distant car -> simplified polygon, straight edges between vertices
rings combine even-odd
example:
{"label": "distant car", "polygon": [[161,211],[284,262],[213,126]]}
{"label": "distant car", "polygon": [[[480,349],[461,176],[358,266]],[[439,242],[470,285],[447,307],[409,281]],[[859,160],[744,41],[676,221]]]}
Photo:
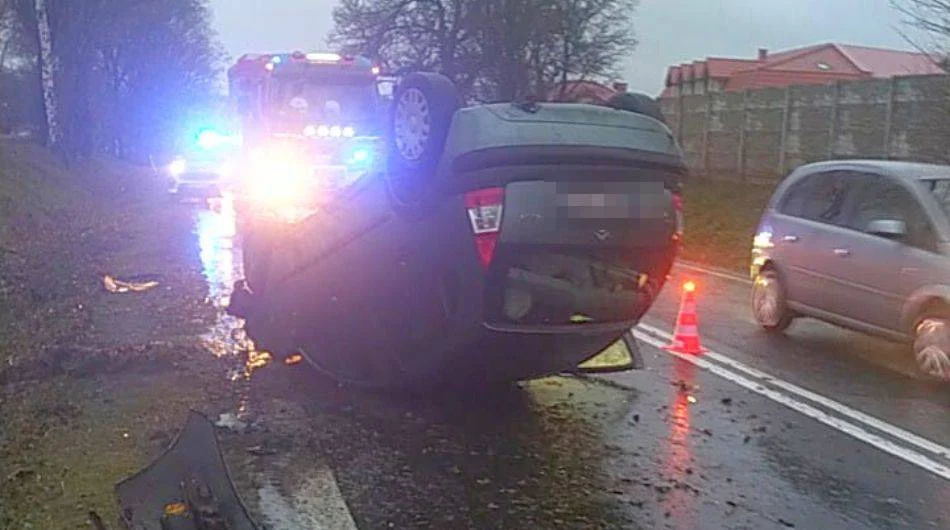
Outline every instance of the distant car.
{"label": "distant car", "polygon": [[806,165],[793,172],[778,188],[763,215],[753,244],[751,274],[753,281],[752,308],[755,318],[766,330],[782,332],[799,316],[811,317],[870,334],[911,343],[918,368],[924,376],[950,382],[950,192],[950,166],[880,161],[836,161]]}
{"label": "distant car", "polygon": [[182,155],[177,156],[167,165],[166,170],[170,180],[169,194],[176,198],[210,197],[219,196],[238,170],[238,150],[232,139],[215,131],[210,130],[199,133],[193,145],[189,145]]}

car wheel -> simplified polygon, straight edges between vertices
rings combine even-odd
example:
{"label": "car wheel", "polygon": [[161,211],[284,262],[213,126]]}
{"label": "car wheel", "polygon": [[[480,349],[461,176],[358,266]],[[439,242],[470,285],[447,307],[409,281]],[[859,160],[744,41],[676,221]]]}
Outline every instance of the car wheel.
{"label": "car wheel", "polygon": [[402,202],[413,203],[422,198],[433,178],[444,148],[448,132],[455,112],[460,108],[461,104],[457,90],[451,80],[440,74],[416,72],[406,76],[396,89],[389,124],[388,172],[393,194]]}
{"label": "car wheel", "polygon": [[943,309],[929,312],[922,318],[918,322],[914,329],[914,335],[913,350],[918,371],[922,376],[931,379],[950,382],[950,310]]}
{"label": "car wheel", "polygon": [[776,271],[767,269],[759,273],[754,282],[752,292],[752,308],[755,319],[765,330],[778,333],[785,331],[791,324],[795,316],[787,306],[785,286]]}
{"label": "car wheel", "polygon": [[655,119],[661,122],[666,123],[659,103],[654,99],[644,94],[638,93],[623,92],[614,95],[607,101],[607,106],[620,110],[638,113]]}

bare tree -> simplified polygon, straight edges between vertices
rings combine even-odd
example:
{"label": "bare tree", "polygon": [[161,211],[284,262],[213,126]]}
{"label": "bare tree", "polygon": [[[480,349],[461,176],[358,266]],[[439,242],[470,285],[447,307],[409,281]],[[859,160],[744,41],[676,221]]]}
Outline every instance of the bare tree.
{"label": "bare tree", "polygon": [[84,156],[101,149],[121,156],[143,157],[150,151],[167,147],[188,109],[205,104],[212,98],[223,55],[211,30],[210,13],[206,0],[0,0],[12,2],[18,41],[31,43],[16,50],[38,71],[36,89],[45,94],[46,113],[49,118],[51,140],[63,139],[58,148],[69,157]]}
{"label": "bare tree", "polygon": [[334,12],[336,26],[329,42],[350,51],[364,53],[377,58],[393,69],[423,69],[443,72],[454,80],[464,95],[476,92],[481,99],[514,99],[530,93],[546,96],[552,87],[569,79],[611,76],[622,59],[636,46],[631,25],[636,0],[344,0]]}
{"label": "bare tree", "polygon": [[[930,54],[945,70],[950,56],[950,0],[891,0],[891,5],[904,16],[903,23],[914,32],[922,36],[918,37],[902,31],[902,36],[912,45],[922,52]],[[928,42],[922,42],[921,38],[925,38]]]}

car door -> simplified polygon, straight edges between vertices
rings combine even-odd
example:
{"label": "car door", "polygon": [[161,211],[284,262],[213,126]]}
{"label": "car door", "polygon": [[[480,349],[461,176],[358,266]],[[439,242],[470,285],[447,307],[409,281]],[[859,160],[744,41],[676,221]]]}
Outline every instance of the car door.
{"label": "car door", "polygon": [[[836,257],[833,274],[841,288],[841,315],[880,328],[895,331],[899,330],[901,312],[905,301],[918,286],[919,272],[927,268],[938,248],[934,227],[916,193],[910,187],[912,182],[886,175],[865,173],[856,177],[860,183],[853,208],[846,221],[848,236],[840,238],[830,251]],[[882,220],[903,221],[906,227],[906,235],[898,238],[869,233],[870,222]]]}
{"label": "car door", "polygon": [[784,276],[788,298],[794,303],[825,311],[832,311],[834,300],[827,295],[835,286],[827,274],[832,260],[823,249],[830,244],[829,232],[835,230],[842,221],[851,188],[847,173],[840,171],[825,171],[809,175],[790,187],[778,203],[772,230],[772,240],[775,247],[773,254],[778,265]]}

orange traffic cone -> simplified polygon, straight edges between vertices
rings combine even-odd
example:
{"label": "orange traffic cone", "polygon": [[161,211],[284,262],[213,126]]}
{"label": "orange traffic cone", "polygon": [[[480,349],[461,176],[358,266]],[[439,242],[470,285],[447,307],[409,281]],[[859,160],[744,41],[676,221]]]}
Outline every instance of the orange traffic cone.
{"label": "orange traffic cone", "polygon": [[706,351],[701,344],[698,328],[698,319],[696,309],[695,292],[696,286],[694,282],[688,281],[683,286],[683,297],[677,320],[676,327],[672,343],[664,348],[670,351],[683,354],[696,355]]}

